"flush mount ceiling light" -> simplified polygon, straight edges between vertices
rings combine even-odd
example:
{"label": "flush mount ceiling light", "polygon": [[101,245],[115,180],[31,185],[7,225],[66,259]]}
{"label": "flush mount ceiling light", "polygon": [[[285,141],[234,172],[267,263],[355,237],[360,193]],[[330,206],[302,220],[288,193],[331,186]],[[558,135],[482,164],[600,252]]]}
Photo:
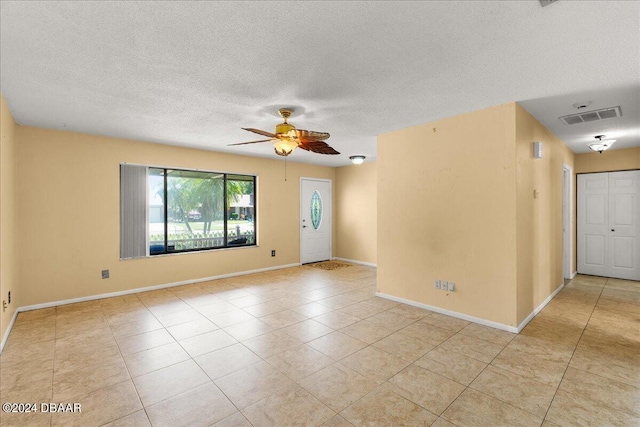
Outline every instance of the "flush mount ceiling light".
{"label": "flush mount ceiling light", "polygon": [[355,155],[349,157],[353,164],[358,165],[363,163],[366,157],[362,155]]}
{"label": "flush mount ceiling light", "polygon": [[611,139],[604,139],[606,135],[598,135],[594,137],[599,141],[597,143],[593,143],[588,145],[590,149],[594,151],[598,151],[600,154],[611,146],[617,140]]}

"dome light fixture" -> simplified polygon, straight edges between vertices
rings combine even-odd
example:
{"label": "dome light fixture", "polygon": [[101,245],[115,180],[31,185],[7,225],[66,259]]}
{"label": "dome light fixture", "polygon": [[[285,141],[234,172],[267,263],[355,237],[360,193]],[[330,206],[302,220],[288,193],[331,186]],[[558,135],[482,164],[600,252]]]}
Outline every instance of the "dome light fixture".
{"label": "dome light fixture", "polygon": [[599,141],[595,143],[592,143],[588,145],[591,150],[599,152],[601,154],[611,146],[617,140],[611,139],[604,139],[606,135],[598,135],[594,137]]}
{"label": "dome light fixture", "polygon": [[350,156],[349,158],[352,162],[353,164],[358,165],[363,163],[366,157],[363,155],[353,155],[355,156]]}

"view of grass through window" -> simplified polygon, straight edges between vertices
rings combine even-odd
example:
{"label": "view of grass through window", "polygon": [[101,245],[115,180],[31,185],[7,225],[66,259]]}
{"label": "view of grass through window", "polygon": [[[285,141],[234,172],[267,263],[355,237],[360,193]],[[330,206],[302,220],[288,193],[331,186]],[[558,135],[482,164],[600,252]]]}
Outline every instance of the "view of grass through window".
{"label": "view of grass through window", "polygon": [[221,173],[155,168],[149,168],[149,232],[150,254],[157,254],[240,246],[255,245],[255,176],[225,174]]}

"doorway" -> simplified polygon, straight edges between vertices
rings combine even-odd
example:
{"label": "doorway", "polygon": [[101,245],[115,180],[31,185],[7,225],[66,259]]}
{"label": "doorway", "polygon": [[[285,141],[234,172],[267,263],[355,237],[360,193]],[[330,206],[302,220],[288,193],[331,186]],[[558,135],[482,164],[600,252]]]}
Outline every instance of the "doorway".
{"label": "doorway", "polygon": [[577,179],[578,189],[577,235],[578,273],[631,280],[640,280],[640,170],[632,171],[579,174]]}
{"label": "doorway", "polygon": [[300,235],[300,260],[301,264],[323,261],[331,259],[332,247],[332,197],[331,190],[332,184],[331,180],[310,178],[301,178],[300,221],[301,230]]}

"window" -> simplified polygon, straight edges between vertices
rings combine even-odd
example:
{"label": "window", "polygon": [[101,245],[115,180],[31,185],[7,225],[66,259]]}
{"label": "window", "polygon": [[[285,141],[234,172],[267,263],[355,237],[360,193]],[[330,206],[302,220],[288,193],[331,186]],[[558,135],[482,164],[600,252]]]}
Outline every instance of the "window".
{"label": "window", "polygon": [[151,255],[208,249],[255,245],[255,176],[225,174],[221,173],[157,168],[148,168],[149,210],[149,246]]}
{"label": "window", "polygon": [[256,244],[256,217],[255,194],[256,176],[151,167],[121,164],[121,259],[163,254],[243,246],[252,246]]}

